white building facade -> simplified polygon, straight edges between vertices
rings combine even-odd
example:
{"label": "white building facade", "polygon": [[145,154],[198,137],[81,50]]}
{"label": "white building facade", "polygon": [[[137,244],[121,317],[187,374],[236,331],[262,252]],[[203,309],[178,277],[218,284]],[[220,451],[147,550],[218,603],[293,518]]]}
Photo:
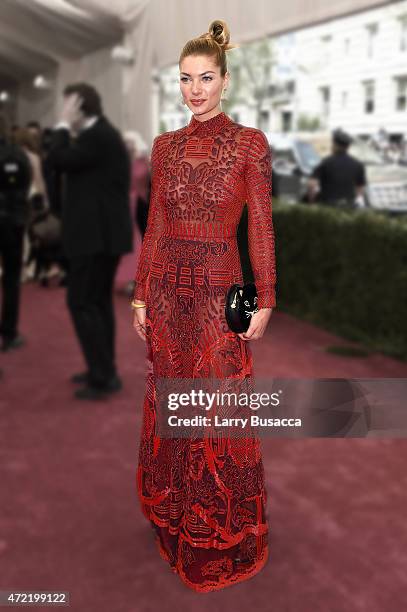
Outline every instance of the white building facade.
{"label": "white building facade", "polygon": [[[284,91],[289,83],[294,92],[281,102],[270,100],[271,116],[270,131],[286,131],[300,129],[306,125],[319,124],[319,128],[334,129],[341,126],[352,134],[368,137],[382,128],[396,139],[407,135],[407,2],[403,1],[337,19],[276,38],[277,56],[274,74],[277,86]],[[289,53],[284,53],[284,48],[289,49]]]}

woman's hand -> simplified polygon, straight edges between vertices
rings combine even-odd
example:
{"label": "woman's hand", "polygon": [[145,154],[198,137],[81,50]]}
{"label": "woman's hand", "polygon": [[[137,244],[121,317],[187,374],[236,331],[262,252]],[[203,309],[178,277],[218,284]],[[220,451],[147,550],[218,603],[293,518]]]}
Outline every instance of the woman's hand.
{"label": "woman's hand", "polygon": [[237,334],[241,339],[246,341],[260,339],[263,335],[266,328],[272,312],[273,308],[269,307],[270,308],[261,308],[251,317],[251,321],[248,330],[245,332]]}
{"label": "woman's hand", "polygon": [[134,301],[135,304],[144,304],[144,308],[134,308],[133,326],[136,330],[139,336],[142,340],[146,341],[146,307],[143,301],[135,300]]}

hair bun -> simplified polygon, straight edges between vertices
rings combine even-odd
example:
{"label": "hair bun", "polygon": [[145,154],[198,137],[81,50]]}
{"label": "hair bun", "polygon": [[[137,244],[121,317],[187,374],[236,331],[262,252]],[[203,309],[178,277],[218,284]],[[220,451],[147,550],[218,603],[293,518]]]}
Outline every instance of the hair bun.
{"label": "hair bun", "polygon": [[228,48],[228,44],[230,41],[230,32],[228,27],[225,21],[221,20],[215,20],[211,22],[208,31],[208,33],[213,40],[218,43],[221,47]]}

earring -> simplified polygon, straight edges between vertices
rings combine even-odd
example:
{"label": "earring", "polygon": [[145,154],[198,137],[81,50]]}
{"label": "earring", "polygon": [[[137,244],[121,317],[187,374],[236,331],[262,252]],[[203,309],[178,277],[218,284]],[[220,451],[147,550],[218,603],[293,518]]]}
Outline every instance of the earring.
{"label": "earring", "polygon": [[181,103],[185,105],[186,104],[185,100],[181,94]]}
{"label": "earring", "polygon": [[225,94],[226,90],[227,92],[227,88],[224,88],[222,92],[221,100],[226,100],[228,99],[226,95]]}

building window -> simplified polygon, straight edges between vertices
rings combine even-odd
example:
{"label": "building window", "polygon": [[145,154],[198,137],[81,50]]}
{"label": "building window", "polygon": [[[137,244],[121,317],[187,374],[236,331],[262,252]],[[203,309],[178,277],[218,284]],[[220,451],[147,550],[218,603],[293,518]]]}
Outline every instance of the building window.
{"label": "building window", "polygon": [[374,55],[378,31],[378,24],[376,23],[371,23],[373,24],[369,24],[366,26],[367,38],[367,54],[369,58],[372,58]]}
{"label": "building window", "polygon": [[286,89],[287,93],[291,95],[295,94],[295,81],[291,80],[286,82]]}
{"label": "building window", "polygon": [[328,116],[330,112],[330,87],[328,86],[322,86],[324,87],[320,87],[320,98],[321,102],[320,104],[321,108],[321,112],[323,116]]}
{"label": "building window", "polygon": [[347,107],[348,97],[348,93],[347,91],[343,91],[342,94],[341,104],[343,109],[345,109]]}
{"label": "building window", "polygon": [[321,37],[322,52],[322,56],[323,56],[325,62],[329,62],[331,60],[331,56],[332,36],[330,35],[326,35]]}
{"label": "building window", "polygon": [[290,132],[292,129],[292,112],[290,111],[282,111],[281,115],[282,129],[283,132]]}
{"label": "building window", "polygon": [[405,52],[407,49],[407,15],[403,15],[399,17],[400,32],[399,37],[399,47],[400,51]]}
{"label": "building window", "polygon": [[271,63],[268,62],[263,66],[264,80],[266,84],[270,83],[271,81],[271,76],[272,68]]}
{"label": "building window", "polygon": [[375,108],[375,84],[373,80],[363,81],[364,95],[364,112],[369,114],[374,112]]}
{"label": "building window", "polygon": [[269,131],[269,128],[270,114],[268,110],[261,110],[259,116],[259,129],[265,132]]}
{"label": "building window", "polygon": [[407,108],[407,76],[395,77],[396,92],[395,101],[395,106],[397,111],[405,111]]}

